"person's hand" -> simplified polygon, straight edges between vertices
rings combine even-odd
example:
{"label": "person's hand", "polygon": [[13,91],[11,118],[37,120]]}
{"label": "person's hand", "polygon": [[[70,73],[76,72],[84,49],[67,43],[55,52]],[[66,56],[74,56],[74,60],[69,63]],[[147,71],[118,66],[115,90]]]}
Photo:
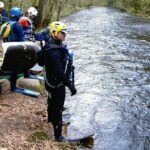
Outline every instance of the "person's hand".
{"label": "person's hand", "polygon": [[77,92],[76,88],[73,86],[70,87],[71,95],[71,96],[75,95]]}

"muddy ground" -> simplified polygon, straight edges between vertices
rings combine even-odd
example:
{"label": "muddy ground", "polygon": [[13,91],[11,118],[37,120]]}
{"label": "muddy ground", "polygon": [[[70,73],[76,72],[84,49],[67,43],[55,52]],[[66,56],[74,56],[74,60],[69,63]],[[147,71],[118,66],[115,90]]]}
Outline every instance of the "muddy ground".
{"label": "muddy ground", "polygon": [[47,113],[46,108],[47,110],[46,101],[46,97],[42,96],[38,98],[32,98],[21,94],[13,93],[9,93],[6,95],[1,95],[0,98],[0,148],[6,148],[9,150],[59,150],[64,149],[62,150],[76,149],[71,146],[67,144],[54,142],[53,138],[53,132],[52,127],[50,123],[47,123]]}

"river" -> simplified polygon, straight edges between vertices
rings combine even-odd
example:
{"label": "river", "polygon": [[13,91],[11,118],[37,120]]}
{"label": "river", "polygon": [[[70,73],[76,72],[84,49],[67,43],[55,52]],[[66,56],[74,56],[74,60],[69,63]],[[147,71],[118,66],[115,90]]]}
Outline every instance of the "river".
{"label": "river", "polygon": [[68,96],[65,104],[68,108],[68,112],[71,116],[69,120],[71,123],[69,130],[70,134],[75,135],[80,135],[95,132],[93,150],[150,150],[150,20],[130,15],[120,11],[103,7],[93,7],[89,9],[81,11],[63,19],[63,20],[69,27],[67,39],[68,47],[74,51],[74,63],[76,67],[75,71],[76,73],[76,86],[78,90],[78,94],[73,97]]}

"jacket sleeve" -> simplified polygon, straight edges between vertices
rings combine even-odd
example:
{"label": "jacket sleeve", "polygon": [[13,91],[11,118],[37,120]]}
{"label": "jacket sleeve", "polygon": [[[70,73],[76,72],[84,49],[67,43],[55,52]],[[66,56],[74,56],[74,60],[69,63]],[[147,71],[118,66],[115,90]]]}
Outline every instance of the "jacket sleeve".
{"label": "jacket sleeve", "polygon": [[64,72],[63,65],[62,66],[60,55],[53,49],[52,51],[54,52],[48,52],[48,56],[47,56],[49,60],[51,60],[52,65],[55,73],[58,79],[62,82],[63,82],[64,85],[69,87],[70,89],[71,84],[69,80],[68,81],[67,77]]}
{"label": "jacket sleeve", "polygon": [[15,24],[14,25],[14,31],[17,37],[18,41],[24,41],[24,36],[23,27],[17,23]]}
{"label": "jacket sleeve", "polygon": [[4,23],[9,21],[8,15],[6,11],[5,10],[2,14],[2,22]]}
{"label": "jacket sleeve", "polygon": [[36,33],[34,36],[37,41],[45,40],[43,41],[48,42],[50,38],[50,34],[48,29],[46,29],[46,30],[39,33]]}

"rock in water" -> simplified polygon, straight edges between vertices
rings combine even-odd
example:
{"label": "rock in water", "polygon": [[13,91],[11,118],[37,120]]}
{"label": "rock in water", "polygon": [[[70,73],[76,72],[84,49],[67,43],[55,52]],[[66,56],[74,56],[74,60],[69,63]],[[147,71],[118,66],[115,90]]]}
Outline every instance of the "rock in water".
{"label": "rock in water", "polygon": [[41,84],[39,80],[33,79],[23,78],[19,78],[17,81],[17,87],[24,88],[25,88],[39,92],[42,94],[44,93],[44,89],[42,84]]}

